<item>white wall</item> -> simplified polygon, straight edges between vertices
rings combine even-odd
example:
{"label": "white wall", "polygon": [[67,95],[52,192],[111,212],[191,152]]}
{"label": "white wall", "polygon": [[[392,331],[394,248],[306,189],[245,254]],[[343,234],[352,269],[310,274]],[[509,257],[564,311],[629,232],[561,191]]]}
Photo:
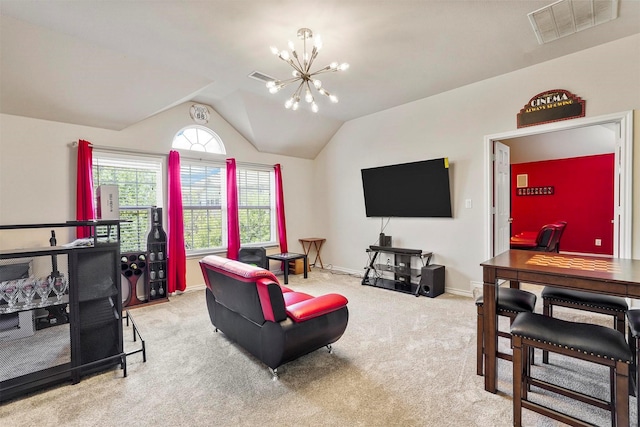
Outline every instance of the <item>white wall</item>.
{"label": "white wall", "polygon": [[[480,262],[485,260],[485,201],[483,140],[485,135],[516,129],[516,114],[533,95],[549,89],[567,89],[586,100],[587,116],[591,117],[640,108],[640,34],[611,43],[345,123],[315,161],[260,153],[214,111],[208,126],[221,136],[230,156],[240,161],[283,165],[289,250],[300,250],[298,239],[302,237],[323,237],[327,239],[322,255],[324,264],[361,273],[367,262],[365,248],[376,242],[382,221],[365,217],[360,168],[441,157],[450,157],[454,219],[392,219],[384,233],[393,236],[395,246],[429,250],[435,253],[434,263],[446,265],[446,285],[449,291],[467,293],[471,281],[482,281]],[[68,144],[85,138],[97,145],[129,148],[168,154],[173,136],[179,129],[192,123],[188,113],[190,103],[185,103],[120,132],[0,114],[0,224],[52,222],[66,221],[75,217],[75,151]],[[634,190],[634,257],[640,258],[640,184]],[[20,237],[31,245],[48,245],[48,238],[23,232]],[[190,285],[203,281],[193,260],[189,264],[188,281]],[[635,148],[634,165],[640,171],[640,148]],[[636,111],[635,141],[639,141],[640,121]],[[472,199],[472,209],[464,209],[464,199]],[[12,243],[0,237],[0,249]],[[420,197],[420,185],[415,183],[415,195]]]}
{"label": "white wall", "polygon": [[[482,272],[479,264],[486,259],[484,222],[487,210],[484,180],[484,136],[516,129],[516,115],[532,96],[545,90],[566,89],[586,100],[586,116],[591,117],[640,108],[640,34],[614,42],[398,107],[350,121],[343,126],[316,159],[317,215],[324,218],[321,236],[328,238],[323,251],[323,260],[337,268],[361,272],[368,259],[364,249],[375,243],[380,231],[381,219],[366,218],[360,174],[361,168],[442,157],[449,157],[451,168],[453,219],[391,219],[384,233],[393,236],[393,246],[427,250],[435,253],[433,263],[446,265],[446,286],[449,291],[464,293],[469,291],[471,281],[482,281]],[[640,216],[636,208],[634,228],[635,257],[639,257]],[[420,184],[415,182],[415,197],[420,197]],[[465,199],[472,199],[472,209],[465,209]],[[634,165],[640,171],[637,148]],[[637,187],[635,193],[636,207],[640,196]],[[425,79],[430,74],[425,69]]]}
{"label": "white wall", "polygon": [[[76,150],[69,145],[82,138],[98,146],[119,147],[153,153],[168,154],[174,136],[180,129],[193,123],[189,115],[190,103],[185,103],[149,118],[122,131],[115,131],[0,114],[0,225],[59,222],[75,219]],[[283,156],[260,153],[230,125],[216,113],[212,112],[211,119],[207,126],[216,132],[224,142],[227,150],[227,156],[214,156],[203,153],[198,157],[221,158],[235,157],[238,162],[250,162],[270,165],[280,163],[283,169],[283,181],[288,232],[289,250],[302,250],[297,239],[308,236],[313,230],[308,219],[313,216],[313,195],[311,191],[313,172],[313,161]],[[18,244],[24,247],[48,246],[49,230],[39,231],[23,230],[0,235],[0,248],[11,248]],[[188,263],[188,285],[203,283],[196,259]],[[75,237],[59,235],[59,243]]]}

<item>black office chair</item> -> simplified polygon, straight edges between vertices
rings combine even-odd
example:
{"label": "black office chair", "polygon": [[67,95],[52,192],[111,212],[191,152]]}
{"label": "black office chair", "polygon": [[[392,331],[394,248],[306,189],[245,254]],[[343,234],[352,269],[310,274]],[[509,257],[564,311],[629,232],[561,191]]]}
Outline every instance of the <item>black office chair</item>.
{"label": "black office chair", "polygon": [[266,249],[262,247],[241,247],[239,251],[238,257],[238,261],[248,264],[252,264],[265,269],[269,269],[268,262],[266,256]]}

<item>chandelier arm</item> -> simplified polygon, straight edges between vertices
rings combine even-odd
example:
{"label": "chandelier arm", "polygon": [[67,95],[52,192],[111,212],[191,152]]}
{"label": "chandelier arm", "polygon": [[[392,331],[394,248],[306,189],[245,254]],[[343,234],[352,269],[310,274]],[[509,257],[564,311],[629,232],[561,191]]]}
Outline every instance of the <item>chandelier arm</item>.
{"label": "chandelier arm", "polygon": [[306,64],[305,71],[308,75],[314,61],[317,56],[317,49],[314,45],[314,47],[307,63],[305,60],[305,66]]}
{"label": "chandelier arm", "polygon": [[[306,85],[307,89],[310,93],[312,93],[311,88],[310,82],[309,80],[305,80]],[[313,94],[312,96],[312,100],[307,102],[311,102],[314,101]]]}
{"label": "chandelier arm", "polygon": [[283,87],[298,80],[301,80],[301,77],[294,77],[284,80],[277,80],[276,83],[277,85],[281,85]]}
{"label": "chandelier arm", "polygon": [[342,71],[337,68],[333,69],[332,70],[330,66],[325,66],[309,74],[312,75],[321,74],[331,72],[333,72]]}
{"label": "chandelier arm", "polygon": [[302,90],[304,87],[304,80],[302,80],[298,86],[298,89],[296,89],[296,96],[298,97],[302,94]]}
{"label": "chandelier arm", "polygon": [[289,58],[290,59],[286,60],[282,58],[279,58],[288,64],[293,68],[299,72],[299,73],[304,74],[304,70],[301,67],[297,66],[295,62]]}
{"label": "chandelier arm", "polygon": [[307,74],[310,70],[312,65],[318,54],[318,51],[316,47],[314,46],[308,66],[306,72],[307,70]]}
{"label": "chandelier arm", "polygon": [[[301,74],[304,68],[301,62],[300,63],[300,59],[296,52],[294,50],[293,54],[294,58],[295,58],[297,63],[297,67],[293,67],[296,68]],[[291,65],[293,66],[293,64]]]}

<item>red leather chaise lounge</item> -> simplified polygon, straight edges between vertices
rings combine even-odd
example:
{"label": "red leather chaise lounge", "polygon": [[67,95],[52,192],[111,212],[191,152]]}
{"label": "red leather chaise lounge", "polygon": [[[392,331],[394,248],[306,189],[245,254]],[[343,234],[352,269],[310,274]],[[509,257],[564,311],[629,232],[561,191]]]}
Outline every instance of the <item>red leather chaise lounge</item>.
{"label": "red leather chaise lounge", "polygon": [[206,301],[211,321],[216,331],[220,330],[230,339],[238,344],[264,363],[270,368],[273,378],[277,379],[277,368],[283,364],[325,346],[331,351],[331,344],[337,341],[345,331],[348,320],[347,298],[338,294],[328,294],[316,297],[281,286],[273,273],[265,269],[214,255],[201,259],[200,264],[206,284]]}

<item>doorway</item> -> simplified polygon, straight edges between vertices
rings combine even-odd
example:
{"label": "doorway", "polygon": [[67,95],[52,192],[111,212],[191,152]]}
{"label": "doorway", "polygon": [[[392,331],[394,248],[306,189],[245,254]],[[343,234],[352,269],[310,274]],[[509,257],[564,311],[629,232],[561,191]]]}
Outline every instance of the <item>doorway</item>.
{"label": "doorway", "polygon": [[[631,252],[632,172],[632,166],[633,156],[632,151],[633,112],[629,111],[598,117],[577,119],[530,127],[504,133],[485,136],[485,178],[486,208],[485,228],[486,244],[485,248],[488,259],[499,253],[495,248],[508,247],[508,242],[496,242],[496,230],[506,225],[497,223],[500,217],[496,212],[495,206],[502,201],[496,199],[505,191],[494,191],[494,185],[500,185],[494,179],[494,145],[499,141],[528,136],[549,134],[553,132],[582,128],[595,125],[612,126],[616,131],[615,157],[617,177],[614,181],[614,213],[613,224],[614,234],[613,238],[614,244],[613,257],[630,258]],[[504,239],[508,237],[498,237]]]}

